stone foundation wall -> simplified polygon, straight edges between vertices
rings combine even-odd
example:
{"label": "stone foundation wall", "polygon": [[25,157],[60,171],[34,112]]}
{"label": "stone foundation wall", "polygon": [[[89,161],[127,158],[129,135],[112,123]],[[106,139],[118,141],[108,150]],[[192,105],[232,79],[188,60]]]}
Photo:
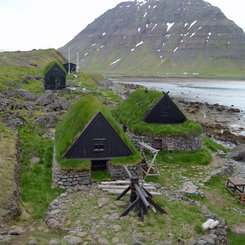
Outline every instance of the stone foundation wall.
{"label": "stone foundation wall", "polygon": [[188,137],[180,136],[170,136],[160,137],[140,136],[135,134],[129,131],[126,132],[133,143],[140,149],[140,145],[137,143],[143,141],[143,142],[148,144],[153,147],[154,138],[157,138],[162,140],[162,149],[164,151],[168,151],[167,144],[172,142],[174,150],[183,151],[193,151],[200,150],[202,147],[201,136],[186,136]]}
{"label": "stone foundation wall", "polygon": [[[116,166],[108,162],[107,165],[108,172],[110,173],[112,180],[117,180],[128,179],[129,177],[123,166]],[[143,177],[143,172],[140,164],[132,166],[127,166],[128,170],[131,172],[132,176],[138,176],[141,180]]]}
{"label": "stone foundation wall", "polygon": [[72,189],[79,186],[91,184],[91,170],[84,171],[84,170],[78,171],[80,170],[65,170],[60,168],[56,160],[55,150],[54,149],[53,160],[53,167],[52,172],[53,184],[57,186],[62,189]]}

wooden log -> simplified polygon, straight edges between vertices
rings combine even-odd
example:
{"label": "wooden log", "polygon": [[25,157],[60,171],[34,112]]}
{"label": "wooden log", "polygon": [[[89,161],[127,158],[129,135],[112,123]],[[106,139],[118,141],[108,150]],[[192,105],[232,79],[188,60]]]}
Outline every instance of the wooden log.
{"label": "wooden log", "polygon": [[[98,188],[101,189],[125,189],[129,186],[117,185],[100,185],[99,183]],[[145,189],[150,190],[155,190],[157,189],[153,186],[144,186]]]}
{"label": "wooden log", "polygon": [[[119,189],[102,189],[102,191],[107,192],[109,194],[120,194],[121,192],[121,190]],[[153,195],[158,195],[158,196],[163,194],[159,192],[155,192],[151,191],[149,192]],[[130,192],[125,193],[128,194],[130,194]]]}
{"label": "wooden log", "polygon": [[125,189],[129,186],[117,185],[98,185],[98,188],[101,189]]}
{"label": "wooden log", "polygon": [[100,183],[104,185],[110,184],[109,185],[113,184],[117,185],[118,184],[122,184],[129,185],[130,184],[130,180],[118,180],[114,181],[104,181]]}

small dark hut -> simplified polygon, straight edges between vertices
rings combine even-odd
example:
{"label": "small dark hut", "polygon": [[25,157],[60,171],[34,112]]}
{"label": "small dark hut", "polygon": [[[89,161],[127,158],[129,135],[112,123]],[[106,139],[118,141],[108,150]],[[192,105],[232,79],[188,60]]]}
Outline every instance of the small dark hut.
{"label": "small dark hut", "polygon": [[163,97],[146,113],[143,120],[148,123],[170,124],[182,123],[186,121],[187,119],[180,109],[177,106],[172,100],[166,92]]}
{"label": "small dark hut", "polygon": [[76,72],[76,64],[72,63],[67,63],[63,64],[63,65],[67,73],[72,73]]}
{"label": "small dark hut", "polygon": [[117,133],[106,119],[101,112],[98,112],[90,122],[87,127],[83,130],[75,141],[68,149],[64,155],[64,158],[69,159],[88,159],[92,161],[92,168],[103,168],[106,166],[106,162],[110,159],[117,157],[129,156],[133,154],[126,144],[125,144]]}
{"label": "small dark hut", "polygon": [[47,71],[45,72],[44,77],[45,82],[44,83],[44,88],[47,90],[57,90],[64,89],[66,86],[66,72],[64,68],[62,67],[57,63],[52,63],[54,64],[49,67],[51,68],[46,68]]}

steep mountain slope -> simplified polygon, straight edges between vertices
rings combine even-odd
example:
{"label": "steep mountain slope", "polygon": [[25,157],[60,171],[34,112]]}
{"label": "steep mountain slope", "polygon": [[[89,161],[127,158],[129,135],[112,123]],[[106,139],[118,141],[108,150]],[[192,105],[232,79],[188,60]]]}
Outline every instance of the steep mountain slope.
{"label": "steep mountain slope", "polygon": [[62,63],[66,63],[67,61],[65,57],[57,51],[54,49],[47,49],[45,50],[38,50],[26,51],[6,52],[0,52],[0,66],[5,66],[26,67],[34,67],[43,69],[49,62],[54,60],[58,60]]}
{"label": "steep mountain slope", "polygon": [[214,75],[223,75],[228,74],[233,75],[240,74],[245,74],[245,35],[242,29],[237,26],[233,21],[227,19],[223,13],[217,8],[202,0],[143,0],[145,1],[124,2],[119,4],[114,8],[109,10],[90,24],[72,40],[58,50],[66,56],[70,48],[72,60],[76,62],[77,53],[79,53],[81,69],[115,73],[146,75],[187,74]]}

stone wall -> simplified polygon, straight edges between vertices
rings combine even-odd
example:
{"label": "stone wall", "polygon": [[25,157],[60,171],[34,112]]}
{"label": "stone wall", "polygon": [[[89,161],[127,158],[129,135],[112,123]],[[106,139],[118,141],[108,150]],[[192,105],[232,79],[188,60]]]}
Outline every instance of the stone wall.
{"label": "stone wall", "polygon": [[69,170],[61,169],[58,163],[57,163],[55,151],[54,149],[53,158],[53,169],[52,174],[53,184],[57,186],[62,189],[72,189],[82,185],[86,185],[91,184],[91,170]]}
{"label": "stone wall", "polygon": [[15,163],[13,177],[14,175],[13,182],[13,192],[11,197],[9,201],[6,206],[7,213],[1,218],[6,222],[20,215],[20,192],[19,188],[20,170],[20,160],[21,148],[19,140],[19,138],[18,137],[16,144],[16,161]]}
{"label": "stone wall", "polygon": [[[129,177],[123,166],[118,166],[114,165],[109,162],[108,161],[107,166],[108,172],[110,173],[112,180],[117,180],[128,179]],[[141,180],[143,177],[143,173],[142,168],[140,164],[132,166],[127,166],[128,170],[131,172],[132,176],[136,176],[140,178]]]}
{"label": "stone wall", "polygon": [[143,142],[148,144],[153,147],[154,138],[157,138],[162,140],[162,148],[163,152],[168,150],[167,145],[169,143],[173,144],[173,146],[174,150],[183,151],[193,151],[200,150],[202,147],[201,136],[186,136],[188,137],[180,136],[170,136],[160,137],[144,136],[140,136],[133,133],[128,130],[126,132],[133,143],[139,148],[140,148],[138,142]]}

